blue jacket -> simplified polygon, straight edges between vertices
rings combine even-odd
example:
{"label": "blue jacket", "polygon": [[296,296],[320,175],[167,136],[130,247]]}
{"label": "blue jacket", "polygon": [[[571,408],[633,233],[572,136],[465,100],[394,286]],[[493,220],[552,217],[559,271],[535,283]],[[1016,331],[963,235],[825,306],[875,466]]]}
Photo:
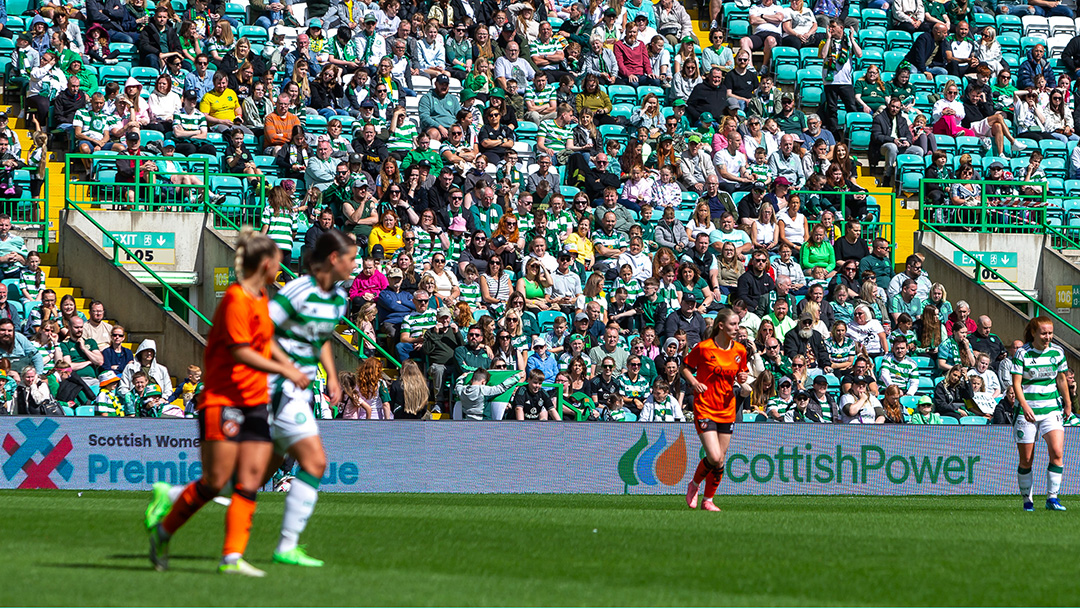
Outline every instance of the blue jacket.
{"label": "blue jacket", "polygon": [[413,297],[411,293],[404,291],[395,292],[391,289],[385,289],[380,292],[377,304],[380,320],[394,324],[400,324],[408,314],[415,312],[415,307],[413,303]]}
{"label": "blue jacket", "polygon": [[545,378],[545,382],[554,382],[559,371],[559,365],[556,357],[548,353],[545,358],[539,357],[534,351],[528,358],[526,368],[526,374],[532,370],[537,369],[544,373]]}
{"label": "blue jacket", "polygon": [[1054,82],[1053,70],[1048,61],[1044,58],[1037,62],[1033,59],[1031,51],[1029,51],[1027,58],[1018,68],[1017,81],[1017,88],[1022,89],[1029,88],[1034,86],[1034,76],[1042,74],[1045,78],[1047,83]]}
{"label": "blue jacket", "polygon": [[104,360],[102,368],[103,371],[107,370],[112,371],[118,376],[122,375],[124,368],[135,359],[131,350],[125,347],[121,347],[121,352],[117,353],[111,348],[107,346],[102,350]]}
{"label": "blue jacket", "polygon": [[17,367],[21,371],[22,366],[26,365],[26,361],[18,361],[19,359],[28,358],[35,368],[39,376],[43,371],[43,359],[36,347],[25,336],[17,332],[14,335],[14,339],[11,351],[6,352],[0,347],[0,356],[9,359],[12,363],[13,370]]}

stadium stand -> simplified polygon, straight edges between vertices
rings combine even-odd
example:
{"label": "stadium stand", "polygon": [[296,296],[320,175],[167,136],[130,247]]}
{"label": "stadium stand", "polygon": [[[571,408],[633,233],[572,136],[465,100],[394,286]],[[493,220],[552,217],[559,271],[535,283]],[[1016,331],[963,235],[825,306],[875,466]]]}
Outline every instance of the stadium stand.
{"label": "stadium stand", "polygon": [[[982,2],[807,0],[683,4],[672,0],[506,2],[497,0],[264,2],[91,0],[59,6],[30,0],[0,14],[6,102],[11,104],[0,137],[0,268],[9,290],[0,294],[0,316],[14,320],[10,347],[0,320],[0,353],[7,364],[4,408],[12,413],[39,413],[39,383],[76,415],[190,416],[201,372],[193,365],[183,379],[156,363],[155,346],[131,344],[57,267],[51,229],[64,207],[92,220],[97,209],[205,213],[225,232],[250,224],[272,236],[285,254],[282,281],[302,273],[304,254],[321,232],[335,227],[355,236],[359,262],[339,334],[361,358],[379,358],[386,380],[369,396],[343,371],[346,398],[340,409],[319,403],[319,417],[369,418],[534,417],[545,408],[493,406],[467,387],[475,369],[489,370],[503,406],[529,400],[513,370],[542,372],[563,420],[686,420],[694,404],[678,367],[722,307],[738,311],[750,356],[752,395],[741,403],[746,421],[1007,424],[1013,416],[1009,354],[1016,345],[993,334],[993,319],[956,301],[924,272],[914,233],[1044,234],[1063,246],[1080,248],[1080,154],[1073,80],[1080,76],[1080,39],[1069,7]],[[140,260],[139,279],[196,311],[177,289],[198,279],[190,274],[155,272]],[[20,233],[40,235],[40,254],[10,232],[11,219]],[[92,332],[98,349],[77,337]]]}

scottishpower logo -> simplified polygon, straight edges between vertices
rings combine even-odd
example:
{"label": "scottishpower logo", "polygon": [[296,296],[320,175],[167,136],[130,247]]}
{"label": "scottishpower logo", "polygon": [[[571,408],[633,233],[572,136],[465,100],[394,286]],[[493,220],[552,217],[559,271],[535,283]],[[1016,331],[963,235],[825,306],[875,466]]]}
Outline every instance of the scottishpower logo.
{"label": "scottishpower logo", "polygon": [[[54,472],[67,481],[71,478],[73,467],[66,457],[73,448],[69,435],[65,434],[54,444],[50,438],[59,427],[59,423],[47,418],[43,419],[40,424],[35,425],[32,419],[26,418],[15,424],[23,437],[22,443],[10,433],[3,438],[2,446],[8,457],[1,469],[7,481],[12,481],[21,473],[26,475],[17,488],[24,489],[53,489],[58,488],[51,477]],[[39,453],[41,457],[38,461],[34,459]]]}
{"label": "scottishpower logo", "polygon": [[644,429],[640,438],[620,458],[618,464],[618,474],[624,485],[624,492],[629,493],[629,487],[641,485],[652,486],[659,484],[666,486],[675,486],[681,482],[686,475],[687,465],[687,449],[685,437],[681,429],[674,442],[668,445],[665,430],[661,430],[659,436],[651,445]]}

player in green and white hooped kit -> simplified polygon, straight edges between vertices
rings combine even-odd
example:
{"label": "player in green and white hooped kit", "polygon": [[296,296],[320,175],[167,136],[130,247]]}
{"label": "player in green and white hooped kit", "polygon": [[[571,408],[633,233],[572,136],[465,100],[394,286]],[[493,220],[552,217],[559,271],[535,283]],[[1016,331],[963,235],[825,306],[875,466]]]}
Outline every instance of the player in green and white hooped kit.
{"label": "player in green and white hooped kit", "polygon": [[[299,369],[314,382],[321,362],[327,376],[326,386],[331,406],[340,402],[341,391],[329,341],[339,320],[348,308],[347,295],[337,284],[351,276],[355,267],[356,245],[338,230],[330,230],[319,237],[308,261],[310,273],[287,283],[269,303],[270,315],[274,323],[277,343]],[[314,395],[310,389],[301,389],[283,377],[270,376],[271,436],[274,442],[274,456],[267,470],[269,475],[278,469],[286,453],[296,459],[300,468],[287,494],[280,538],[273,556],[274,562],[319,568],[324,562],[308,556],[297,543],[316,505],[318,487],[326,466],[326,458],[312,407]]]}
{"label": "player in green and white hooped kit", "polygon": [[1053,344],[1054,324],[1048,317],[1036,317],[1029,322],[1024,333],[1024,345],[1016,351],[1013,361],[1013,387],[1020,410],[1014,425],[1019,456],[1018,477],[1020,491],[1024,499],[1023,509],[1033,511],[1032,489],[1033,485],[1032,465],[1034,456],[1034,445],[1038,437],[1044,438],[1048,450],[1047,489],[1046,510],[1065,511],[1057,498],[1063,471],[1063,420],[1072,414],[1072,406],[1066,376],[1068,370],[1064,350]]}

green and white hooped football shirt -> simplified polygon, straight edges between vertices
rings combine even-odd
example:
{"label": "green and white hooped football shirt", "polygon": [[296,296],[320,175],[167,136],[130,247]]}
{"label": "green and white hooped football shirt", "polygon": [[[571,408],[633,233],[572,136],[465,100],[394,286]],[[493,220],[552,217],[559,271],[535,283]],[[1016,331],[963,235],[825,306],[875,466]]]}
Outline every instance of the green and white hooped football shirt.
{"label": "green and white hooped football shirt", "polygon": [[274,296],[269,305],[270,315],[275,324],[275,335],[282,349],[309,378],[315,379],[317,375],[321,349],[323,345],[332,335],[340,318],[346,313],[348,302],[345,292],[337,285],[329,292],[321,290],[312,276],[302,276],[289,282]]}
{"label": "green and white hooped football shirt", "polygon": [[1024,397],[1036,416],[1051,414],[1061,409],[1060,398],[1056,382],[1058,374],[1068,370],[1064,352],[1054,344],[1050,344],[1045,350],[1039,351],[1029,343],[1017,350],[1013,360],[1013,374],[1022,376],[1022,385]]}

